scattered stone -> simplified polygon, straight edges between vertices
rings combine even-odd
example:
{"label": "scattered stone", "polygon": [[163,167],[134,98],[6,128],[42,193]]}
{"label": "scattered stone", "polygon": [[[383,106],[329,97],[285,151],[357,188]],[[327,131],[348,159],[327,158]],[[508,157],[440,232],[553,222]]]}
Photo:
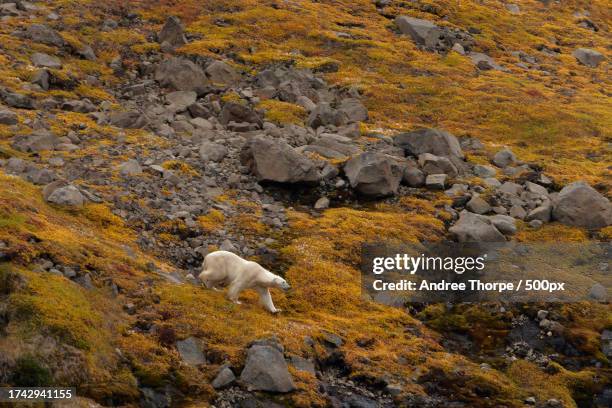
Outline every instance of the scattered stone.
{"label": "scattered stone", "polygon": [[253,124],[257,130],[263,126],[263,122],[257,113],[249,107],[239,103],[229,102],[224,104],[221,112],[219,118],[220,123],[226,125],[231,122]]}
{"label": "scattered stone", "polygon": [[444,157],[436,156],[432,154],[428,153],[423,154],[419,155],[418,161],[424,173],[428,175],[431,174],[446,174],[450,177],[456,177],[458,174],[458,170],[448,158]]}
{"label": "scattered stone", "polygon": [[448,230],[458,242],[504,242],[505,240],[504,235],[496,228],[491,220],[487,217],[476,214],[466,211],[461,211],[459,221]]}
{"label": "scattered stone", "polygon": [[485,165],[475,165],[473,169],[474,174],[479,177],[484,178],[490,178],[495,177],[497,172],[493,167]]}
{"label": "scattered stone", "polygon": [[9,110],[0,110],[0,124],[5,125],[16,125],[18,122],[18,115],[13,112]]}
{"label": "scattered stone", "polygon": [[493,164],[500,168],[504,168],[510,165],[517,164],[517,159],[513,152],[509,148],[504,148],[495,154],[494,158],[492,160]]}
{"label": "scattered stone", "polygon": [[319,210],[327,209],[328,208],[330,204],[330,200],[326,197],[322,197],[318,199],[314,205],[314,209]]}
{"label": "scattered stone", "polygon": [[605,59],[604,55],[597,51],[591,49],[585,48],[579,48],[574,51],[572,55],[582,64],[589,67],[595,68]]}
{"label": "scattered stone", "polygon": [[134,159],[131,159],[122,163],[119,169],[121,177],[130,177],[142,174],[143,170],[138,161]]}
{"label": "scattered stone", "polygon": [[525,218],[526,221],[539,220],[545,223],[549,222],[551,218],[552,210],[552,205],[550,200],[545,200],[541,206],[537,207],[529,212]]}
{"label": "scattered stone", "polygon": [[591,288],[589,292],[589,297],[599,302],[606,302],[608,298],[608,294],[606,288],[601,284],[599,283],[595,283]]}
{"label": "scattered stone", "polygon": [[425,176],[423,172],[419,169],[417,167],[407,166],[404,171],[402,179],[402,182],[411,187],[415,188],[422,187],[425,183]]}
{"label": "scattered stone", "polygon": [[206,358],[204,353],[203,353],[200,340],[194,337],[190,337],[184,340],[176,342],[177,349],[183,361],[187,364],[193,366],[197,366],[206,363]]}
{"label": "scattered stone", "polygon": [[380,153],[366,152],[349,160],[344,167],[344,171],[351,185],[355,190],[364,195],[378,197],[391,195],[396,193],[403,175],[403,167],[399,165],[397,161],[391,157]]}
{"label": "scattered stone", "polygon": [[555,201],[552,214],[554,219],[564,224],[592,229],[599,229],[612,224],[612,205],[609,200],[583,181],[578,181],[565,186],[558,195]]}
{"label": "scattered stone", "polygon": [[122,112],[114,112],[110,113],[109,118],[109,122],[113,125],[121,128],[130,129],[138,129],[143,127],[147,125],[148,121],[145,115],[135,110],[130,111]]}
{"label": "scattered stone", "polygon": [[466,208],[470,211],[477,214],[485,214],[491,211],[491,206],[487,202],[477,195],[474,195],[470,201],[466,204]]}
{"label": "scattered stone", "polygon": [[30,39],[35,42],[53,46],[61,47],[65,45],[65,42],[58,32],[45,25],[41,24],[32,24],[26,29],[25,33],[26,37]]}
{"label": "scattered stone", "polygon": [[483,179],[483,182],[486,187],[492,188],[496,188],[501,186],[501,182],[497,179],[492,177],[488,177],[488,178]]}
{"label": "scattered stone", "polygon": [[233,383],[236,379],[236,378],[232,370],[228,366],[224,366],[219,372],[211,384],[215,389],[221,389],[226,387]]}
{"label": "scattered stone", "polygon": [[444,190],[446,185],[446,181],[448,176],[445,174],[431,174],[433,175],[428,175],[425,180],[425,186],[430,189],[435,190]]}
{"label": "scattered stone", "polygon": [[62,67],[61,60],[60,62],[59,58],[43,53],[37,52],[31,56],[31,60],[34,65],[38,67],[48,68],[55,69],[61,69]]}
{"label": "scattered stone", "polygon": [[514,218],[520,219],[523,220],[527,215],[526,211],[521,206],[517,205],[513,205],[510,209],[509,215]]}
{"label": "scattered stone", "polygon": [[252,345],[247,352],[247,357],[244,368],[240,376],[240,380],[251,390],[284,393],[290,392],[296,389],[292,378],[288,370],[288,367],[282,353],[278,348],[267,345]]}
{"label": "scattered stone", "polygon": [[467,33],[459,30],[455,30],[445,27],[440,27],[428,20],[421,19],[405,16],[397,16],[395,22],[401,33],[409,35],[414,42],[418,45],[432,51],[446,52],[452,48],[455,44],[459,44],[464,48],[470,48],[473,44],[473,38]]}
{"label": "scattered stone", "polygon": [[505,68],[496,63],[493,58],[483,53],[475,52],[470,52],[468,55],[472,61],[475,66],[480,70],[484,71],[489,70],[498,70],[502,71],[506,69]]}
{"label": "scattered stone", "polygon": [[520,14],[520,8],[518,5],[514,4],[506,4],[506,8],[510,13],[511,14],[516,15]]}
{"label": "scattered stone", "polygon": [[212,142],[205,142],[200,146],[199,154],[201,159],[206,162],[210,161],[215,162],[220,162],[226,157],[228,153],[228,149],[224,146],[220,144]]}
{"label": "scattered stone", "polygon": [[515,219],[510,216],[500,214],[496,214],[498,215],[490,216],[489,218],[493,224],[499,231],[505,235],[514,235],[517,231]]}
{"label": "scattered stone", "polygon": [[78,207],[83,206],[86,200],[85,198],[78,188],[72,185],[67,185],[67,186],[56,188],[45,200],[54,204],[68,206],[76,206]]}
{"label": "scattered stone", "polygon": [[538,229],[542,227],[543,226],[543,222],[542,221],[538,219],[534,219],[528,223],[529,226],[534,229]]}
{"label": "scattered stone", "polygon": [[22,135],[15,137],[12,146],[15,149],[24,152],[38,153],[47,150],[54,150],[55,146],[59,144],[58,138],[51,133],[45,130],[40,130],[28,135]]}
{"label": "scattered stone", "polygon": [[298,370],[301,371],[307,372],[313,375],[316,375],[316,371],[315,366],[312,360],[307,359],[297,356],[290,356],[290,364]]}
{"label": "scattered stone", "polygon": [[158,43],[166,43],[173,47],[179,47],[183,45],[188,44],[184,34],[184,28],[179,18],[175,16],[169,16],[166,21],[162,29],[158,35]]}

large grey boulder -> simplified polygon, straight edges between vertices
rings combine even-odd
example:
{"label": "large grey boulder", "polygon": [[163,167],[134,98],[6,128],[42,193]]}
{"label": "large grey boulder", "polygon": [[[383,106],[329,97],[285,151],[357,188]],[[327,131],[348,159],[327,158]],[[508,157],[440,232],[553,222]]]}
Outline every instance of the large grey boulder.
{"label": "large grey boulder", "polygon": [[32,24],[28,26],[25,32],[25,36],[35,42],[60,47],[66,44],[65,42],[58,32],[45,25],[41,24]]}
{"label": "large grey boulder", "polygon": [[394,139],[395,145],[404,149],[407,153],[418,157],[420,154],[429,153],[437,156],[450,157],[464,159],[464,154],[456,137],[445,131],[437,129],[421,129],[415,131],[399,134]]}
{"label": "large grey boulder", "polygon": [[434,45],[434,42],[440,31],[438,26],[428,20],[421,19],[405,16],[398,16],[394,21],[402,33],[410,36],[413,41],[419,45],[425,46],[426,45]]}
{"label": "large grey boulder", "polygon": [[597,51],[591,49],[585,48],[578,48],[572,54],[580,63],[589,67],[594,68],[598,66],[605,59],[604,55]]}
{"label": "large grey boulder", "polygon": [[347,98],[342,100],[338,108],[338,111],[345,114],[348,120],[347,121],[348,123],[366,121],[368,118],[368,112],[367,108],[363,105],[359,99],[355,98]]}
{"label": "large grey boulder", "polygon": [[315,129],[322,126],[332,125],[337,126],[342,126],[348,123],[349,119],[346,112],[336,110],[328,102],[321,102],[311,111],[307,120],[307,125]]}
{"label": "large grey boulder", "polygon": [[175,16],[170,16],[166,21],[162,29],[158,35],[158,41],[160,44],[165,42],[166,43],[173,47],[179,47],[187,43],[184,33],[184,28],[179,18]]}
{"label": "large grey boulder", "polygon": [[61,69],[62,67],[61,61],[57,57],[48,55],[48,54],[37,52],[31,56],[31,60],[34,66],[39,67],[55,69]]}
{"label": "large grey boulder", "polygon": [[197,94],[193,91],[176,91],[170,93],[165,96],[166,102],[170,104],[169,109],[175,112],[181,112],[186,110],[190,106],[195,103],[197,98]]}
{"label": "large grey boulder", "polygon": [[396,193],[403,175],[404,166],[402,166],[393,158],[383,154],[371,152],[366,152],[349,160],[344,167],[344,171],[352,187],[360,193],[369,196],[388,196]]}
{"label": "large grey boulder", "polygon": [[268,181],[284,183],[316,183],[321,179],[321,175],[312,161],[307,157],[299,153],[287,143],[282,140],[277,140],[259,136],[252,139],[244,148],[241,155],[242,164],[248,165],[260,181]]}
{"label": "large grey boulder", "polygon": [[458,242],[501,242],[505,241],[504,235],[496,228],[491,220],[487,217],[466,211],[461,211],[459,219],[454,226],[450,227],[449,231]]}
{"label": "large grey boulder", "polygon": [[290,392],[296,389],[294,382],[288,370],[288,366],[281,351],[277,348],[267,345],[256,345],[251,346],[248,350],[245,366],[239,378],[250,390],[280,393],[285,393]]}
{"label": "large grey boulder", "polygon": [[455,44],[459,44],[463,49],[468,49],[473,45],[474,41],[472,37],[467,33],[457,29],[453,29],[445,27],[441,27],[428,20],[421,19],[405,16],[399,16],[395,18],[395,23],[401,33],[408,35],[417,45],[432,51],[446,52],[452,48]]}
{"label": "large grey boulder", "polygon": [[612,205],[609,200],[583,181],[578,181],[565,186],[560,192],[554,201],[553,211],[552,214],[554,219],[564,224],[592,229],[597,229],[612,225]]}
{"label": "large grey boulder", "polygon": [[221,61],[214,61],[206,68],[205,72],[209,79],[212,84],[225,86],[226,85],[233,85],[238,83],[241,79],[240,75],[233,67],[226,63]]}
{"label": "large grey boulder", "polygon": [[86,199],[85,198],[78,188],[73,185],[68,185],[54,189],[45,200],[49,202],[58,205],[71,206],[81,206],[85,203]]}
{"label": "large grey boulder", "polygon": [[219,118],[220,123],[226,125],[231,122],[242,123],[251,123],[255,125],[259,128],[263,127],[263,122],[259,115],[254,110],[243,104],[231,102],[226,102],[221,111]]}
{"label": "large grey boulder", "polygon": [[446,174],[450,177],[455,177],[458,175],[458,171],[455,165],[446,157],[437,156],[429,153],[425,153],[420,155],[419,156],[418,161],[423,171],[426,175],[437,174]]}
{"label": "large grey boulder", "polygon": [[185,58],[175,57],[166,60],[159,64],[155,73],[155,80],[159,82],[161,86],[180,91],[194,91],[199,95],[204,93],[209,83],[209,81],[201,67]]}

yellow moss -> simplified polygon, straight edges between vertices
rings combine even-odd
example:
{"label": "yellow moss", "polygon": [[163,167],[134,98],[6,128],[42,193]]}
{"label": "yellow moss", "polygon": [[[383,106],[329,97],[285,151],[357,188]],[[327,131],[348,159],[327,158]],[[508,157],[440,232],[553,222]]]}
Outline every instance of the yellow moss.
{"label": "yellow moss", "polygon": [[240,96],[237,92],[233,91],[224,94],[220,99],[224,102],[231,102],[235,103],[244,104],[246,103]]}
{"label": "yellow moss", "polygon": [[551,223],[549,224],[544,224],[540,229],[532,229],[523,224],[516,236],[517,241],[530,242],[583,242],[587,240],[588,236],[585,230],[580,228],[568,226],[557,223]]}
{"label": "yellow moss", "polygon": [[206,232],[211,232],[216,230],[222,227],[225,221],[225,217],[221,211],[216,209],[211,209],[206,215],[198,217],[198,222],[202,229]]}
{"label": "yellow moss", "polygon": [[265,110],[265,116],[267,120],[274,123],[283,125],[286,124],[303,124],[306,117],[306,110],[302,107],[298,105],[273,99],[267,99],[269,100],[264,100],[258,104],[258,107]]}
{"label": "yellow moss", "polygon": [[150,338],[138,333],[132,333],[125,336],[118,341],[133,366],[135,375],[143,385],[150,386],[159,386],[168,378],[173,362],[173,358],[171,354]]}
{"label": "yellow moss", "polygon": [[162,163],[162,167],[169,170],[174,170],[188,176],[195,177],[199,176],[198,171],[188,164],[184,162],[176,160],[167,161]]}
{"label": "yellow moss", "polygon": [[[28,321],[35,326],[41,326],[64,340],[68,343],[76,347],[89,350],[110,347],[110,328],[108,324],[112,317],[110,313],[113,308],[99,296],[90,292],[65,278],[50,274],[44,274],[21,271],[27,280],[27,291],[20,292],[12,295],[9,300],[11,306],[20,318]],[[107,310],[104,317],[99,310]],[[105,304],[104,309],[97,309],[101,304]],[[91,304],[96,303],[96,310]]]}

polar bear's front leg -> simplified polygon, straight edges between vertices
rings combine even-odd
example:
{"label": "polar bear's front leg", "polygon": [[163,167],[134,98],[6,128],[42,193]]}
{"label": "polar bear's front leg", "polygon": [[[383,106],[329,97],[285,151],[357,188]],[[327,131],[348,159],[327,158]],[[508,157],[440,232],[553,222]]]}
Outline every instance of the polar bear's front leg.
{"label": "polar bear's front leg", "polygon": [[273,303],[271,295],[269,289],[264,287],[257,287],[256,290],[259,294],[260,298],[260,303],[265,309],[271,313],[278,313],[282,310],[276,309]]}
{"label": "polar bear's front leg", "polygon": [[227,295],[228,299],[234,303],[238,304],[242,304],[241,303],[238,299],[240,294],[244,288],[242,283],[238,282],[240,281],[236,281],[232,283],[231,283],[229,287]]}

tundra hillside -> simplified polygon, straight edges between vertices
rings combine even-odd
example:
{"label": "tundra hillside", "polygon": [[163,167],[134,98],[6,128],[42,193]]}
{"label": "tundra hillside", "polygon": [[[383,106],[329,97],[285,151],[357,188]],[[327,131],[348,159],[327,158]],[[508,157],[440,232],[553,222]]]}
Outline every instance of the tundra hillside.
{"label": "tundra hillside", "polygon": [[[612,321],[608,286],[595,282],[589,272],[571,274],[572,285],[591,301],[565,304],[421,304],[392,309],[362,297],[359,271],[362,244],[378,241],[405,243],[421,241],[588,242],[600,249],[591,253],[558,253],[568,270],[579,270],[588,256],[609,279],[612,212],[610,183],[612,111],[610,63],[611,9],[607,1],[460,1],[330,0],[38,1],[2,0],[0,10],[0,386],[76,386],[80,398],[63,406],[224,407],[606,407],[612,405]],[[196,282],[203,256],[219,248],[256,261],[292,284],[289,292],[272,291],[280,314],[272,315],[259,306],[257,294],[246,290],[239,306]]]}

